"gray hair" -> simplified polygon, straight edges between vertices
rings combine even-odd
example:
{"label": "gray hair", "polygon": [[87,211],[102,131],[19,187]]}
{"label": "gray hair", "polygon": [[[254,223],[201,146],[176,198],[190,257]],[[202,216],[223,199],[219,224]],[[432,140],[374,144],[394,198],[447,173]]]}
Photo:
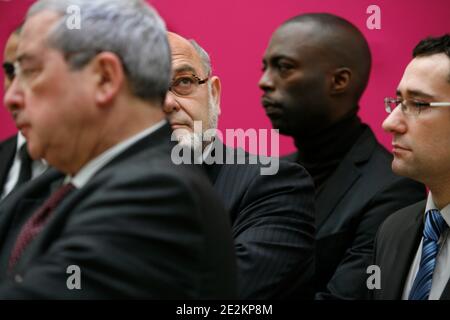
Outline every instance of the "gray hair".
{"label": "gray hair", "polygon": [[[216,129],[218,125],[219,111],[219,106],[214,103],[212,99],[212,86],[210,81],[208,81],[208,103],[209,115],[208,122],[209,128]],[[195,40],[191,39],[189,41],[192,45],[199,56],[201,60],[205,74],[210,77],[212,73],[212,69],[210,57],[206,50],[201,47]],[[211,137],[207,137],[207,139],[211,139]]]}
{"label": "gray hair", "polygon": [[[163,102],[168,89],[171,76],[171,56],[166,34],[165,24],[156,11],[142,0],[38,0],[29,10],[27,14],[28,18],[40,12],[48,10],[61,14],[61,18],[50,32],[47,40],[50,46],[62,52],[73,69],[81,69],[100,52],[105,51],[114,53],[120,58],[132,91],[138,97],[144,100]],[[68,11],[69,7],[74,5],[80,9],[81,29],[69,29],[67,22],[71,15]]]}
{"label": "gray hair", "polygon": [[195,40],[191,39],[189,41],[192,45],[196,52],[199,56],[201,60],[203,67],[204,71],[206,74],[206,76],[210,76],[212,72],[211,62],[209,54],[195,41]]}

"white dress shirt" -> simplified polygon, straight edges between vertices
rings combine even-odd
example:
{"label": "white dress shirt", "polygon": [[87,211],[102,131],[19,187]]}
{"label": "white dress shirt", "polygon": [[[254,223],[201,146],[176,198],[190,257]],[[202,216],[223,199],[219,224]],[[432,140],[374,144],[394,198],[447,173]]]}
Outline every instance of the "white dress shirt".
{"label": "white dress shirt", "polygon": [[[22,162],[20,158],[20,150],[22,146],[26,143],[26,139],[19,131],[17,135],[17,139],[16,150],[12,165],[9,171],[0,199],[2,199],[8,195],[12,191],[16,185],[18,181],[20,172],[21,164]],[[31,173],[32,171],[32,180],[38,176],[44,172],[48,167],[47,163],[43,160],[34,160],[32,163]]]}
{"label": "white dress shirt", "polygon": [[[436,265],[433,274],[432,283],[429,300],[439,300],[440,297],[450,277],[450,237],[449,229],[441,234],[438,243],[440,248],[436,258]],[[411,267],[406,281],[402,297],[403,301],[408,299],[414,280],[419,269],[422,249],[423,238],[422,238]],[[440,210],[440,211],[443,218],[450,227],[450,204]],[[430,192],[428,196],[425,212],[432,209],[437,209]]]}
{"label": "white dress shirt", "polygon": [[101,169],[117,156],[139,140],[147,136],[156,131],[168,122],[164,119],[156,124],[125,140],[108,149],[98,156],[83,166],[75,176],[66,176],[64,184],[68,183],[72,183],[77,189],[81,188]]}

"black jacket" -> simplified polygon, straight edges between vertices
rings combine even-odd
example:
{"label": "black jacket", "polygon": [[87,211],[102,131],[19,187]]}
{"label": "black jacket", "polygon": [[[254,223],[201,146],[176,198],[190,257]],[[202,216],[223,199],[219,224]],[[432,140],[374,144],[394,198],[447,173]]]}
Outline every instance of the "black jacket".
{"label": "black jacket", "polygon": [[[26,249],[12,272],[7,271],[8,260],[17,235],[23,224],[49,194],[53,182],[61,181],[61,175],[52,168],[4,201],[0,207],[0,299],[45,298],[71,299],[126,298],[186,299],[233,298],[236,292],[235,257],[228,219],[206,176],[199,169],[184,165],[173,165],[170,156],[172,146],[170,127],[166,124],[163,128],[135,143],[105,166],[84,186],[68,195],[55,209],[44,228]],[[66,283],[69,275],[65,272],[70,265],[77,265],[81,270],[81,290],[68,290]]]}
{"label": "black jacket", "polygon": [[384,147],[379,144],[370,128],[367,126],[357,141],[325,183],[319,194],[316,195],[316,212],[317,244],[316,269],[317,299],[368,299],[366,281],[369,276],[366,272],[368,266],[372,264],[372,255],[374,239],[377,231],[382,222],[395,211],[425,198],[426,194],[423,185],[409,179],[395,175],[391,170],[392,156]]}
{"label": "black jacket", "polygon": [[[379,300],[400,300],[402,296],[408,274],[421,241],[424,227],[424,216],[426,201],[420,201],[420,202],[402,209],[392,215],[382,224],[376,238],[373,264],[378,265],[380,268],[381,289],[370,290],[372,298]],[[440,298],[440,300],[450,300],[450,283],[448,281]]]}
{"label": "black jacket", "polygon": [[16,151],[17,145],[17,135],[15,135],[5,140],[0,143],[0,197],[3,192],[8,175],[11,167],[13,163]]}

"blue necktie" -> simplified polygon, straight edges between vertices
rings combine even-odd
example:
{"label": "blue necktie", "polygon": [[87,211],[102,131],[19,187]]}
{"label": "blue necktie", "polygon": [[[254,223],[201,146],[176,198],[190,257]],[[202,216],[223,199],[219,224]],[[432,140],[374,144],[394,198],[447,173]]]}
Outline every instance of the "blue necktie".
{"label": "blue necktie", "polygon": [[409,295],[409,300],[427,300],[430,293],[432,282],[433,272],[435,267],[437,254],[439,250],[438,241],[441,234],[449,227],[437,209],[433,209],[426,212],[426,218],[423,233],[422,253],[421,256],[420,266],[415,279]]}

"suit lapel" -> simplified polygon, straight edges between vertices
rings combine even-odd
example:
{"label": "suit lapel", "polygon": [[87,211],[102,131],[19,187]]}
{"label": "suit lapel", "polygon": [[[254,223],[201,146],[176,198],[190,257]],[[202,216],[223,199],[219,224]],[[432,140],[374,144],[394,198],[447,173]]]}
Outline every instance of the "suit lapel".
{"label": "suit lapel", "polygon": [[333,213],[334,209],[343,197],[352,186],[356,180],[362,175],[352,162],[344,160],[325,184],[339,186],[339,188],[325,188],[317,195],[316,202],[316,221],[317,231],[322,226],[329,216]]}
{"label": "suit lapel", "polygon": [[206,173],[211,183],[214,185],[216,182],[223,165],[226,161],[227,157],[227,153],[230,153],[233,149],[227,147],[217,138],[216,138],[209,153],[206,158],[204,164],[203,162],[202,167]]}
{"label": "suit lapel", "polygon": [[1,270],[0,275],[3,276],[7,270],[8,261],[12,249],[7,245],[14,245],[15,241],[10,242],[6,241],[12,236],[9,232],[15,231],[19,232],[25,222],[46,199],[50,195],[54,182],[62,182],[64,175],[54,169],[50,169],[37,178],[32,180],[6,197],[1,204],[0,209],[0,268]]}
{"label": "suit lapel", "polygon": [[6,182],[7,176],[14,159],[17,143],[17,134],[2,143],[0,146],[0,194],[3,190],[3,187]]}
{"label": "suit lapel", "polygon": [[398,241],[389,243],[387,248],[390,259],[382,267],[390,271],[384,273],[381,269],[381,277],[385,277],[385,285],[383,289],[383,299],[393,300],[396,299],[401,299],[405,284],[408,275],[422,237],[422,232],[424,223],[423,219],[423,215],[425,208],[425,200],[410,208],[410,215],[415,217],[402,222],[403,226],[398,226],[396,234],[394,239],[398,239]]}
{"label": "suit lapel", "polygon": [[447,282],[447,283],[442,294],[441,295],[440,300],[450,300],[450,278]]}
{"label": "suit lapel", "polygon": [[166,147],[170,154],[171,149],[176,143],[171,140],[171,135],[172,133],[170,125],[166,122],[163,126],[150,134],[142,138],[130,146],[107,164],[104,168],[102,168],[99,172],[106,168],[124,160],[130,157],[145,150],[156,147]]}
{"label": "suit lapel", "polygon": [[376,140],[371,130],[367,126],[358,140],[339,165],[338,167],[325,184],[323,190],[316,195],[316,222],[317,230],[320,230],[324,223],[331,215],[344,196],[352,196],[352,194],[347,192],[351,188],[361,175],[359,167],[362,163],[366,162],[370,157],[376,145]]}

